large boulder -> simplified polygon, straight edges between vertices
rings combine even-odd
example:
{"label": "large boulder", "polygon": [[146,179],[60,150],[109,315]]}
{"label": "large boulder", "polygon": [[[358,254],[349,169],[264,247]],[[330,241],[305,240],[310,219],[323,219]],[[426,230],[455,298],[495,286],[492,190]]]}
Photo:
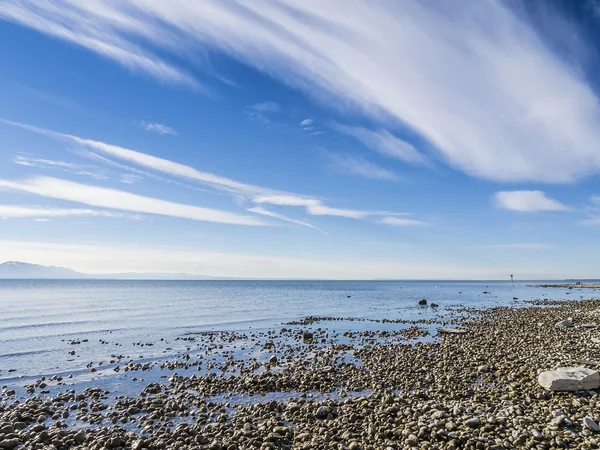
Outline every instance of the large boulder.
{"label": "large boulder", "polygon": [[600,387],[600,373],[594,370],[582,367],[565,367],[554,370],[541,372],[538,377],[538,381],[541,386],[552,391],[572,391],[596,389]]}

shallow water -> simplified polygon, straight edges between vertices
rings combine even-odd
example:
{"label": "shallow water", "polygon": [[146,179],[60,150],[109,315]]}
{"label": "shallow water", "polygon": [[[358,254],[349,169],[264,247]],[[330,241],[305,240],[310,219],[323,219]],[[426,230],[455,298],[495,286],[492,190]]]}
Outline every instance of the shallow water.
{"label": "shallow water", "polygon": [[[526,283],[495,282],[349,281],[160,281],[0,280],[0,380],[10,381],[21,375],[27,378],[45,375],[74,373],[89,374],[88,363],[109,361],[114,353],[138,360],[174,355],[186,349],[188,343],[176,339],[190,333],[205,331],[250,331],[264,330],[309,316],[373,319],[430,319],[457,306],[482,307],[515,304],[514,297],[524,300],[539,298],[564,299],[592,298],[596,291],[577,289],[572,290],[535,288]],[[366,329],[399,329],[393,325],[357,321],[327,324],[329,328]],[[440,304],[439,310],[417,307],[420,298]]]}

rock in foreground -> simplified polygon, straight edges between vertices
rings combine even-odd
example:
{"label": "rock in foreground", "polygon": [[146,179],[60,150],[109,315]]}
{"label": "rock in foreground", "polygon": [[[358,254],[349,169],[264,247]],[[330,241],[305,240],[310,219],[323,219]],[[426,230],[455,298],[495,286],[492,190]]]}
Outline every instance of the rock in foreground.
{"label": "rock in foreground", "polygon": [[572,391],[596,389],[600,387],[600,374],[594,370],[582,367],[566,367],[555,370],[543,372],[539,374],[538,381],[541,386],[552,391]]}

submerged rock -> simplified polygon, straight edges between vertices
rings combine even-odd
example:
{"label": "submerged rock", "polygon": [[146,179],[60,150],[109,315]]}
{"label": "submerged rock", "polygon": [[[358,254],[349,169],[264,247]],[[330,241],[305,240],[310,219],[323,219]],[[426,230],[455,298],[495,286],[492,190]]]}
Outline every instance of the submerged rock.
{"label": "submerged rock", "polygon": [[545,371],[539,374],[538,381],[541,386],[552,391],[572,391],[596,389],[600,387],[600,374],[594,370],[582,367],[567,367],[549,371]]}

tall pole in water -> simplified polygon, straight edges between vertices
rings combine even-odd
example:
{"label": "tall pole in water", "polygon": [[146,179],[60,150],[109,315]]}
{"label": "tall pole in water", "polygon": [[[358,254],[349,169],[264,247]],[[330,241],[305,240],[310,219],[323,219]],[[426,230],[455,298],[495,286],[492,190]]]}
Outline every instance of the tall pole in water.
{"label": "tall pole in water", "polygon": [[512,282],[514,285],[513,274],[510,275],[511,280],[511,284]]}

